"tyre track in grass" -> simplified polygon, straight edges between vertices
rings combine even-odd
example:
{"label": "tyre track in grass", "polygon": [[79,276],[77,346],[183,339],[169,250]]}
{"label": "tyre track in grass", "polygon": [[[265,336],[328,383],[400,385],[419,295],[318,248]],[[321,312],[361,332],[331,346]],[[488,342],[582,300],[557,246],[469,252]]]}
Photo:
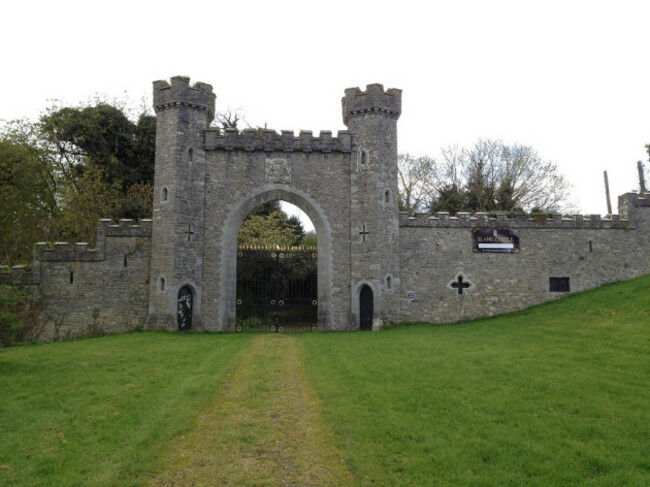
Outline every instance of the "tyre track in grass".
{"label": "tyre track in grass", "polygon": [[176,441],[161,460],[160,473],[148,483],[153,487],[212,486],[350,486],[358,484],[343,461],[341,452],[336,448],[332,430],[322,419],[319,401],[307,377],[295,336],[260,334],[255,337],[249,350],[245,352],[235,370],[230,374],[217,392],[213,403],[199,418],[196,428]]}

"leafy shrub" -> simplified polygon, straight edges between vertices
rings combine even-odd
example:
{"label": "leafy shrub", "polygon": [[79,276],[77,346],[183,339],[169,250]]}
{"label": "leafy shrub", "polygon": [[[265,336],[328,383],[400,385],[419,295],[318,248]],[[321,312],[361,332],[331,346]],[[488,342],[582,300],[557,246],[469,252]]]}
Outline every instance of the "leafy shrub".
{"label": "leafy shrub", "polygon": [[0,285],[0,345],[5,347],[9,346],[18,341],[37,338],[40,331],[38,320],[38,315],[42,308],[41,304],[36,301],[27,290],[14,286]]}
{"label": "leafy shrub", "polygon": [[0,345],[6,347],[12,345],[19,338],[22,328],[21,324],[16,319],[13,313],[0,310]]}

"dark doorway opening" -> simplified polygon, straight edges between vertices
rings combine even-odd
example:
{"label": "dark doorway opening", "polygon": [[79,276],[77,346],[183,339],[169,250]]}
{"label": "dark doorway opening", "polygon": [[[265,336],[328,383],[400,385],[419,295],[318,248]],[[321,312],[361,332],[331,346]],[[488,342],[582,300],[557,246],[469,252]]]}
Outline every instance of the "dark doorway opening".
{"label": "dark doorway opening", "polygon": [[184,286],[179,290],[177,304],[177,313],[178,327],[179,331],[186,331],[191,329],[192,324],[193,295],[191,290],[188,286]]}
{"label": "dark doorway opening", "polygon": [[368,285],[364,285],[361,289],[360,294],[360,304],[359,308],[360,318],[360,330],[372,330],[373,315],[374,311],[373,298],[373,294],[372,290]]}

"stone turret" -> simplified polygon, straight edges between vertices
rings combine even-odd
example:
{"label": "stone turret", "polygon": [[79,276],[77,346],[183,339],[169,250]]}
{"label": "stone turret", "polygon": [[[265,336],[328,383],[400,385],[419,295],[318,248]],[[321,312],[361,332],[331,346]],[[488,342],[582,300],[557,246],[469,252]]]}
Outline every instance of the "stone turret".
{"label": "stone turret", "polygon": [[646,192],[642,193],[627,193],[619,196],[618,201],[619,210],[621,218],[629,220],[633,226],[647,225],[650,224],[650,212],[646,210],[650,209],[650,192]]}
{"label": "stone turret", "polygon": [[171,77],[171,83],[164,81],[154,81],[153,100],[157,118],[157,127],[153,217],[154,221],[152,248],[149,323],[172,329],[176,328],[176,312],[179,290],[184,287],[191,290],[194,303],[194,328],[200,328],[200,294],[202,279],[202,247],[203,243],[205,162],[204,133],[214,116],[215,96],[210,85],[199,82],[191,86],[187,77]]}
{"label": "stone turret", "polygon": [[373,84],[367,85],[365,93],[358,88],[359,87],[346,89],[344,98],[342,99],[343,113],[343,120],[346,126],[351,118],[362,116],[369,113],[381,114],[387,117],[392,118],[396,121],[399,117],[401,113],[401,90],[397,89],[389,89],[385,91],[381,84]]}
{"label": "stone turret", "polygon": [[401,90],[393,89],[385,90],[379,83],[366,86],[366,92],[356,88],[347,89],[342,100],[343,119],[348,128],[357,137],[358,153],[351,172],[351,191],[352,307],[355,318],[362,328],[369,327],[368,323],[362,323],[364,317],[363,307],[359,302],[362,290],[366,285],[372,290],[373,306],[372,315],[376,318],[393,318],[399,311],[399,236],[397,170],[397,121],[401,113]]}
{"label": "stone turret", "polygon": [[198,82],[190,86],[188,77],[176,76],[171,79],[171,84],[164,80],[154,81],[153,105],[157,114],[166,109],[181,106],[187,106],[204,113],[207,118],[206,125],[210,123],[214,117],[215,105],[216,96],[212,93],[212,86],[206,83]]}

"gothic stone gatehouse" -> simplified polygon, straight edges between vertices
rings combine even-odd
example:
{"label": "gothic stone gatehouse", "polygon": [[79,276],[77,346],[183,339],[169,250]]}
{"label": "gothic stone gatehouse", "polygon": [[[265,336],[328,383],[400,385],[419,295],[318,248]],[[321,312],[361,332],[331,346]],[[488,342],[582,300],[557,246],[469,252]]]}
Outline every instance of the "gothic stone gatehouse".
{"label": "gothic stone gatehouse", "polygon": [[[311,218],[317,232],[317,321],[319,330],[355,330],[370,323],[376,328],[386,321],[409,320],[448,322],[512,311],[611,282],[650,273],[650,194],[624,194],[619,199],[620,215],[557,217],[539,220],[464,214],[408,215],[397,212],[397,122],[401,112],[401,91],[376,84],[347,90],[342,100],[343,121],[349,130],[336,133],[301,131],[297,136],[291,131],[220,130],[211,126],[215,97],[209,84],[191,84],[185,76],[154,82],[154,105],[157,121],[154,211],[152,220],[99,223],[97,248],[91,249],[84,243],[37,244],[32,269],[15,268],[3,275],[3,282],[24,283],[36,289],[47,303],[41,317],[49,322],[44,339],[52,339],[55,332],[81,336],[91,325],[109,332],[128,331],[143,325],[154,328],[177,329],[179,300],[191,303],[192,330],[235,331],[237,316],[237,232],[250,210],[267,201],[281,199],[297,205]],[[360,319],[362,299],[371,316]]]}

